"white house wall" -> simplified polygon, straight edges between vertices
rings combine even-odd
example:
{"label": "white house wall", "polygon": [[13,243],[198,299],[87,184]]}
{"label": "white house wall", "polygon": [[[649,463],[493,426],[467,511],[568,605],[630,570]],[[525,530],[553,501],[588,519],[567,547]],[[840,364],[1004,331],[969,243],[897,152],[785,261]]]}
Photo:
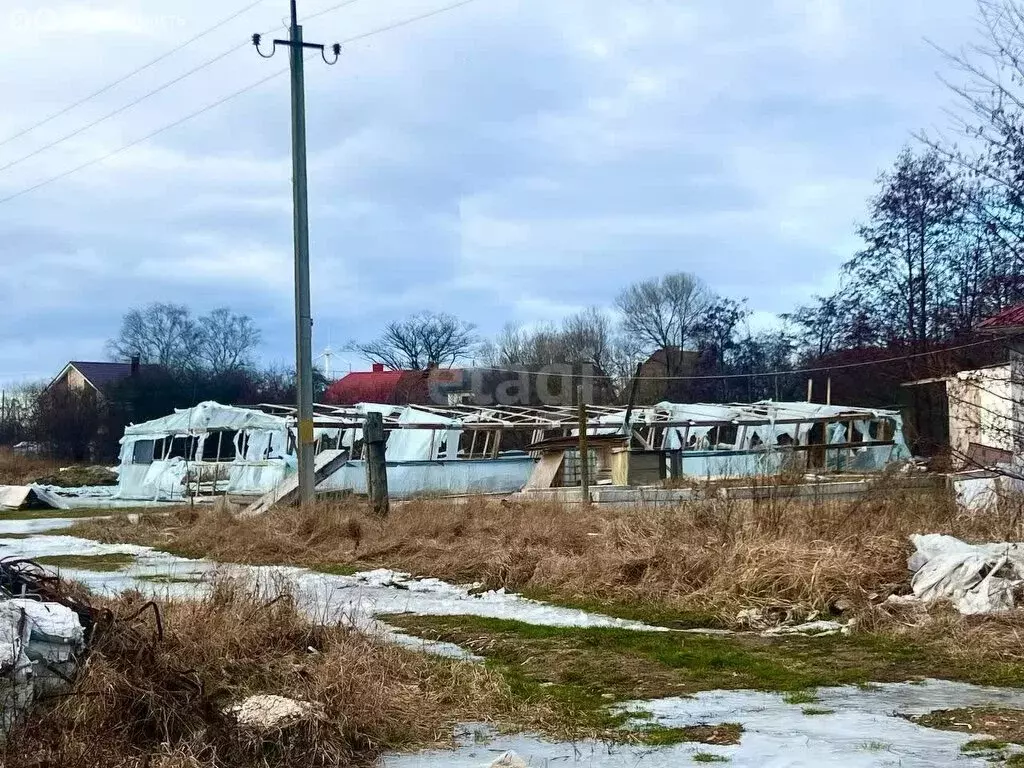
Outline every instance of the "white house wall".
{"label": "white house wall", "polygon": [[1010,365],[962,372],[948,379],[946,385],[949,415],[950,444],[954,458],[967,456],[971,442],[1012,453],[1013,447],[1013,427],[1010,379]]}

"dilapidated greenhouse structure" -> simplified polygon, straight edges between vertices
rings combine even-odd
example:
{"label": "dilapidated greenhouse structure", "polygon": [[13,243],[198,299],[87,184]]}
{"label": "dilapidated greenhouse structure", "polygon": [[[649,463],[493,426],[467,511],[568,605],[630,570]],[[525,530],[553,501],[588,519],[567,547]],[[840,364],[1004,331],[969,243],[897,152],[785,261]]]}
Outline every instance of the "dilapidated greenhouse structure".
{"label": "dilapidated greenhouse structure", "polygon": [[[674,480],[773,475],[789,470],[873,472],[909,457],[899,412],[809,403],[683,404],[665,403],[643,407],[587,406],[586,417],[591,475],[599,485],[645,485]],[[362,404],[349,407],[317,405],[314,418],[319,492],[366,493],[366,471],[361,429],[368,413],[381,413],[387,437],[386,452],[389,490],[394,498],[481,493],[511,493],[526,488],[570,486],[579,482],[579,415],[576,406],[413,406]],[[203,500],[222,495],[253,498],[273,493],[295,476],[295,414],[289,407],[242,408],[207,402],[156,420],[128,427],[123,437],[116,500],[148,501]]]}

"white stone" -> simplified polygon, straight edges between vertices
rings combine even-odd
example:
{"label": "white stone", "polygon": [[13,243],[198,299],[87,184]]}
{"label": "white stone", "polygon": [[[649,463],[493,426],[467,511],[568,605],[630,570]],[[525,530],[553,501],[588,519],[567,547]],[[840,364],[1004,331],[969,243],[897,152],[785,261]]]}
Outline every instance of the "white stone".
{"label": "white stone", "polygon": [[305,719],[316,717],[321,713],[318,706],[312,703],[276,695],[256,695],[248,698],[231,708],[230,712],[234,715],[238,723],[243,726],[260,730],[267,730],[285,727]]}

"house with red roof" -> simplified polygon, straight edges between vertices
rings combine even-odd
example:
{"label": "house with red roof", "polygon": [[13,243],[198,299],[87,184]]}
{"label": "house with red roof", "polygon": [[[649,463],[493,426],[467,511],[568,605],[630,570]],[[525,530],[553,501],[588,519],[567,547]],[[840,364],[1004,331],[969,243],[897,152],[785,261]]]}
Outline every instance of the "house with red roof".
{"label": "house with red roof", "polygon": [[354,405],[358,403],[374,403],[390,405],[419,404],[426,404],[430,403],[427,381],[428,372],[409,370],[390,370],[380,363],[374,363],[370,371],[351,372],[328,387],[324,397],[325,403],[332,405]]}

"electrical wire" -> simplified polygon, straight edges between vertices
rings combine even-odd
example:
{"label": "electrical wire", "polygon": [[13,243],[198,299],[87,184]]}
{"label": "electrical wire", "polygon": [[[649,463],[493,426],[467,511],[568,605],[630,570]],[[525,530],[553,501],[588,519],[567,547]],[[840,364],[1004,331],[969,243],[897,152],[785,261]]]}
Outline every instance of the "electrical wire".
{"label": "electrical wire", "polygon": [[399,21],[341,41],[343,45],[354,42],[396,29],[424,20],[428,19],[470,4],[477,0],[460,0],[460,1],[426,12],[422,14]]}
{"label": "electrical wire", "polygon": [[64,142],[69,140],[102,123],[120,114],[223,59],[241,49],[250,45],[247,41],[224,52],[148,92],[128,103],[59,138],[52,141],[17,159],[0,166],[0,174]]}
{"label": "electrical wire", "polygon": [[[642,381],[716,381],[726,379],[747,379],[813,373],[829,373],[841,370],[854,369],[930,356],[998,343],[1024,334],[1017,334],[1002,340],[996,339],[984,340],[931,351],[891,357],[868,361],[807,368],[761,372],[710,375],[690,376],[641,376]],[[539,371],[531,371],[482,366],[473,366],[475,370],[479,370],[520,375],[536,375]],[[583,374],[571,373],[571,378],[579,379],[607,380],[610,376],[598,374]]]}
{"label": "electrical wire", "polygon": [[[167,125],[117,148],[101,156],[92,159],[61,173],[18,191],[0,199],[1,205],[102,162],[163,133],[242,95],[287,72],[289,68],[284,68],[273,73]],[[357,35],[341,41],[343,45],[384,33],[426,19],[471,3],[476,0],[462,0],[456,3]],[[320,15],[353,4],[356,0],[347,0],[313,15]],[[222,58],[238,48],[234,48],[217,58]]]}
{"label": "electrical wire", "polygon": [[92,166],[102,162],[159,135],[262,85],[279,76],[288,72],[288,68],[284,68],[273,73],[188,115],[147,134],[101,156],[92,159],[68,170],[8,196],[0,199],[1,205]]}
{"label": "electrical wire", "polygon": [[[40,147],[29,153],[0,167],[0,174],[40,154],[97,126],[171,87],[236,52],[251,45],[248,40],[219,54],[203,63],[144,94],[130,102],[83,126],[71,132]],[[345,2],[339,3],[324,9],[306,18],[308,19],[323,15],[354,4],[361,0],[345,0]]]}
{"label": "electrical wire", "polygon": [[265,0],[256,0],[217,23],[154,59],[86,96],[39,121],[0,141],[0,147],[44,125],[103,94],[140,73],[146,70],[213,32],[260,4]]}
{"label": "electrical wire", "polygon": [[311,14],[307,15],[300,19],[300,23],[304,23],[329,13],[354,4],[361,0],[345,0],[345,1],[331,6]]}

